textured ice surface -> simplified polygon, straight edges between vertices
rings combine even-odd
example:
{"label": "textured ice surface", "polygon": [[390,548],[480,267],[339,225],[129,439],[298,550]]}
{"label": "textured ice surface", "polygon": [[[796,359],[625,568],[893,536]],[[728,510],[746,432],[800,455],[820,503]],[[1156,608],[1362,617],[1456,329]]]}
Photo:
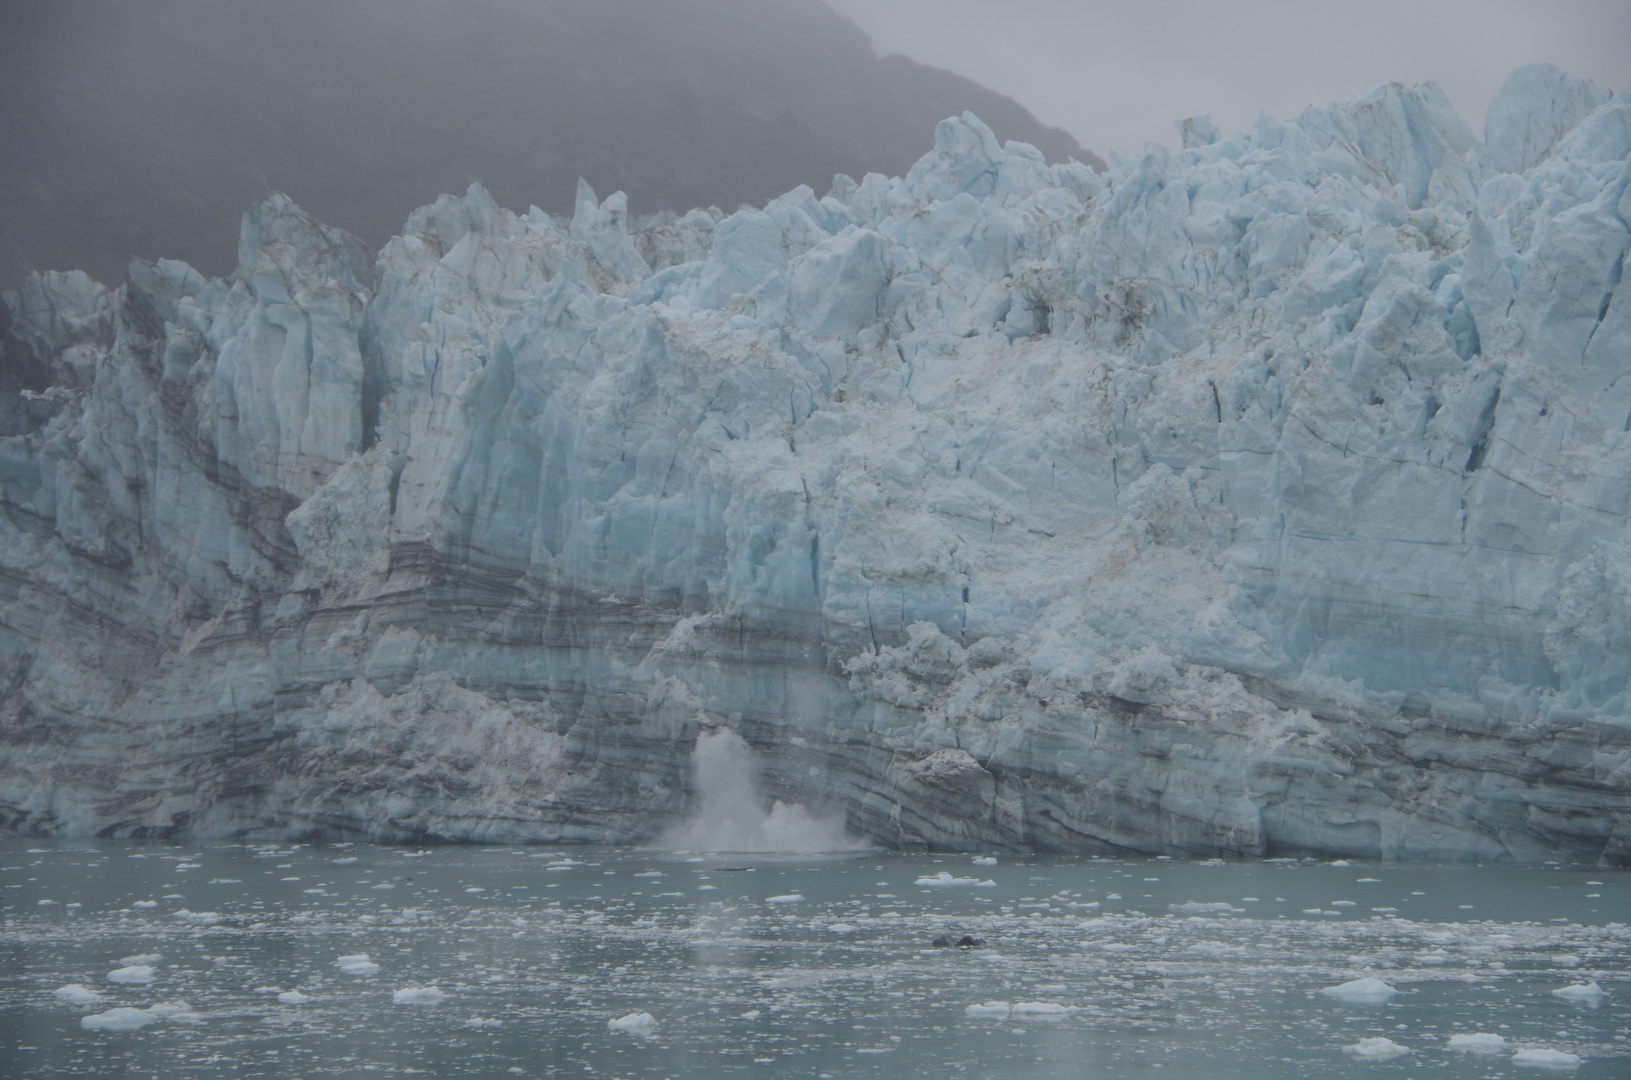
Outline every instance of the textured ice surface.
{"label": "textured ice surface", "polygon": [[1462,859],[1631,859],[1631,547],[1625,531],[1631,479],[1631,299],[1622,272],[1630,233],[1631,101],[1542,65],[1513,74],[1478,140],[1435,85],[1392,86],[1227,137],[1204,119],[1101,174],[996,139],[973,115],[947,119],[908,176],[843,179],[726,216],[702,213],[634,232],[625,197],[581,190],[571,223],[500,209],[480,186],[417,211],[377,258],[276,195],[244,216],[237,273],[211,282],[181,263],[140,264],[111,292],[79,274],[40,274],[7,297],[6,360],[28,387],[0,411],[0,818],[36,833],[648,841],[698,806],[689,755],[703,733],[729,726],[759,754],[766,798],[844,815],[850,830],[885,845]]}
{"label": "textured ice surface", "polygon": [[1534,1067],[1572,1069],[1577,1067],[1584,1061],[1580,1056],[1547,1048],[1525,1048],[1513,1053],[1512,1060],[1514,1064]]}
{"label": "textured ice surface", "polygon": [[132,1032],[158,1021],[160,1017],[150,1011],[127,1007],[118,1007],[102,1013],[85,1016],[81,1019],[80,1026],[86,1030],[116,1032]]}
{"label": "textured ice surface", "polygon": [[1372,977],[1368,977],[1325,988],[1318,991],[1322,994],[1334,997],[1357,1000],[1383,1000],[1399,993],[1394,987],[1379,979]]}
{"label": "textured ice surface", "polygon": [[1448,1049],[1480,1053],[1491,1053],[1505,1050],[1508,1041],[1500,1035],[1487,1033],[1452,1035],[1448,1041]]}

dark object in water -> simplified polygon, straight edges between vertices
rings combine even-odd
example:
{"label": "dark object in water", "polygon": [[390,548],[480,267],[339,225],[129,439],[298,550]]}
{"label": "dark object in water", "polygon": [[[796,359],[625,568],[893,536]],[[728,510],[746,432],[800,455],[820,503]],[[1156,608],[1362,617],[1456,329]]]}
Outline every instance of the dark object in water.
{"label": "dark object in water", "polygon": [[984,939],[966,935],[955,940],[950,934],[941,934],[932,940],[931,945],[936,948],[949,948],[953,947],[964,948],[981,947],[985,945]]}
{"label": "dark object in water", "polygon": [[751,867],[720,867],[715,869],[719,872],[749,872],[755,869]]}

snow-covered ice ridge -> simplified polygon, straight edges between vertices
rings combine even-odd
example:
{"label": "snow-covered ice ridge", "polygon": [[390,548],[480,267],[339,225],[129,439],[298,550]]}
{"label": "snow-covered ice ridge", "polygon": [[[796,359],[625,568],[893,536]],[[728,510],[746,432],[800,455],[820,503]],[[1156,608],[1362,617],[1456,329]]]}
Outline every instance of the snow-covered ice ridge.
{"label": "snow-covered ice ridge", "polygon": [[852,828],[885,845],[1256,854],[1273,850],[1390,857],[1631,860],[1631,542],[1631,287],[1621,281],[1631,215],[1631,100],[1541,65],[1517,71],[1493,103],[1481,143],[1434,85],[1392,86],[1225,139],[1204,116],[1182,123],[1183,147],[1156,146],[1099,174],[996,139],[973,115],[947,120],[906,178],[837,179],[825,198],[802,187],[759,209],[640,219],[583,187],[571,222],[501,210],[480,187],[417,211],[377,258],[276,195],[244,216],[237,274],[210,282],[182,263],[135,264],[128,284],[109,292],[80,274],[42,274],[7,298],[12,369],[49,367],[54,385],[6,404],[1,452],[0,806],[12,830],[108,835],[361,833],[381,838],[631,841],[653,837],[692,805],[687,762],[700,730],[725,724],[760,751],[771,795],[845,807]]}

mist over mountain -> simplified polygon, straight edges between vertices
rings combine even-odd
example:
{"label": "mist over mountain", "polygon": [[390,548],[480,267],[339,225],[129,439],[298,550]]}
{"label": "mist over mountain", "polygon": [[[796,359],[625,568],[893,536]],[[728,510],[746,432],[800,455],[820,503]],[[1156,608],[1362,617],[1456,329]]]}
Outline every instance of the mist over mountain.
{"label": "mist over mountain", "polygon": [[1016,102],[962,77],[896,56],[877,58],[865,33],[814,0],[619,0],[615,3],[491,0],[448,4],[423,0],[91,0],[70,4],[20,0],[0,9],[0,284],[13,285],[29,270],[82,268],[103,281],[119,281],[130,258],[180,257],[210,275],[231,272],[239,217],[250,203],[282,190],[322,220],[379,245],[400,230],[408,211],[478,179],[502,206],[570,214],[579,175],[603,191],[624,190],[634,213],[763,202],[804,182],[823,192],[834,174],[905,173],[937,120],[972,109],[1002,138],[1032,143],[1052,161],[1101,162],[1061,129],[1046,127]]}

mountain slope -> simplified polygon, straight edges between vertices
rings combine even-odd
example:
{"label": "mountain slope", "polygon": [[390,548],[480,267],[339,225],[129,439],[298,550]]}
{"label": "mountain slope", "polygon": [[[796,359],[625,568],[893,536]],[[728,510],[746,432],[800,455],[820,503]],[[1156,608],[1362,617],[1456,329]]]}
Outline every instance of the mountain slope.
{"label": "mountain slope", "polygon": [[833,174],[902,173],[915,158],[923,133],[945,116],[976,109],[1002,136],[1036,144],[1053,160],[1098,160],[1010,100],[962,78],[896,57],[879,60],[863,33],[813,0],[621,0],[617,3],[493,0],[449,4],[426,0],[88,0],[74,4],[21,0],[0,7],[0,261],[0,284],[14,285],[24,268],[86,270],[102,281],[118,281],[130,257],[177,257],[213,275],[231,271],[233,231],[245,205],[282,190],[319,217],[378,246],[397,231],[409,210],[478,179],[504,204],[570,214],[576,179],[627,192],[636,212],[760,203],[803,182],[824,191]]}

